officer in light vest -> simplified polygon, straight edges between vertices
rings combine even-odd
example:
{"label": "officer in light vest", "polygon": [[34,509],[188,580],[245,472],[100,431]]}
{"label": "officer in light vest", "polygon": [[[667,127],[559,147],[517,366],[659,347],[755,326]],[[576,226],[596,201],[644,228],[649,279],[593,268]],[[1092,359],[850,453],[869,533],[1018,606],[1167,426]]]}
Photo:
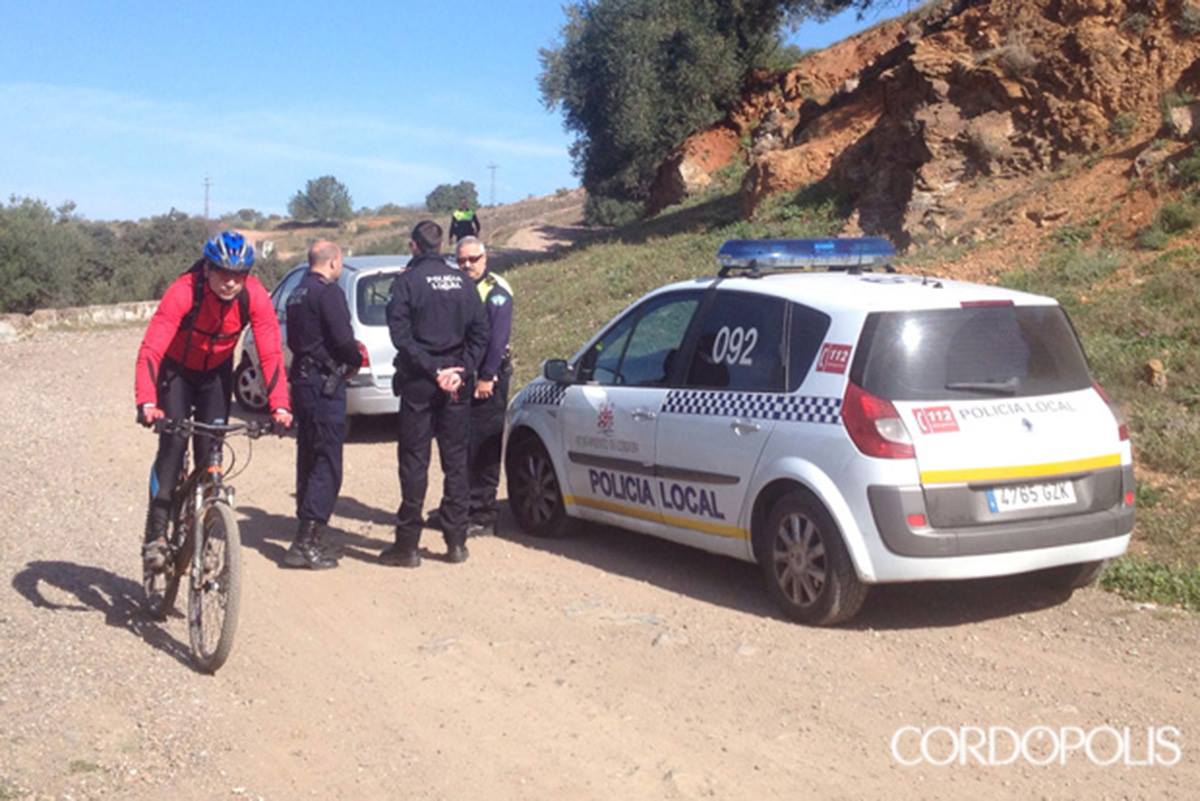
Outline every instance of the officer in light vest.
{"label": "officer in light vest", "polygon": [[[494,533],[497,516],[496,497],[500,476],[502,440],[512,367],[509,346],[513,315],[513,292],[506,279],[489,271],[484,243],[475,236],[459,239],[455,250],[458,266],[474,283],[486,311],[488,326],[488,345],[477,369],[471,404],[468,462],[470,493],[467,534],[473,536]],[[442,528],[440,510],[431,513],[427,522],[431,527]]]}
{"label": "officer in light vest", "polygon": [[468,236],[477,237],[481,228],[479,218],[475,210],[471,209],[465,201],[461,201],[458,208],[452,212],[452,217],[449,229],[449,242],[453,244]]}

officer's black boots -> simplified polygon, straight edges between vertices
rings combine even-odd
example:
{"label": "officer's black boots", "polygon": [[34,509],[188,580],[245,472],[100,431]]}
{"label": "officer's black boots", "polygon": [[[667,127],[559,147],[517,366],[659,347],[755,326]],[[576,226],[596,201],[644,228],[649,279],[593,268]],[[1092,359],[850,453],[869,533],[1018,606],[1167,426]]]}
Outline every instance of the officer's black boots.
{"label": "officer's black boots", "polygon": [[396,543],[380,553],[379,560],[382,564],[399,567],[415,568],[420,565],[421,559],[416,546],[409,546]]}
{"label": "officer's black boots", "polygon": [[143,561],[146,568],[156,571],[161,570],[165,567],[168,549],[167,540],[169,517],[169,505],[153,500],[147,512],[144,535],[144,542],[142,551]]}
{"label": "officer's black boots", "polygon": [[466,561],[469,555],[468,549],[465,544],[456,544],[448,546],[447,557],[447,561],[453,564],[461,563]]}
{"label": "officer's black boots", "polygon": [[295,540],[284,556],[284,564],[290,567],[322,570],[336,567],[338,562],[324,553],[320,546],[320,524],[313,520],[300,520]]}

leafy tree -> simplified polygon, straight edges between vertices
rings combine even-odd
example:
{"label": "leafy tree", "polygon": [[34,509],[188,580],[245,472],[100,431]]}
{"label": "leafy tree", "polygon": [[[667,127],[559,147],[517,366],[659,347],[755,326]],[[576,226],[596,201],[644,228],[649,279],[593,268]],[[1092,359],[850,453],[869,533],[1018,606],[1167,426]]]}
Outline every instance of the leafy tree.
{"label": "leafy tree", "polygon": [[478,206],[478,196],[474,182],[462,181],[456,185],[442,184],[438,186],[426,196],[425,204],[427,209],[432,212],[446,212],[458,208],[461,203],[466,203],[467,207],[474,208]]}
{"label": "leafy tree", "polygon": [[[719,120],[736,97],[749,70],[776,61],[782,46],[780,28],[808,16],[826,16],[853,3],[865,8],[872,0],[578,0],[565,8],[567,16],[558,47],[540,49],[542,68],[538,83],[547,109],[562,108],[565,127],[578,135],[571,149],[576,171],[590,195],[627,204],[645,200],[660,163],[670,151],[692,133]],[[614,204],[594,203],[592,209],[614,211]]]}
{"label": "leafy tree", "polygon": [[298,191],[289,202],[288,207],[289,214],[296,219],[325,221],[346,220],[353,216],[353,206],[351,197],[347,187],[330,174],[318,178],[309,180],[304,191]]}

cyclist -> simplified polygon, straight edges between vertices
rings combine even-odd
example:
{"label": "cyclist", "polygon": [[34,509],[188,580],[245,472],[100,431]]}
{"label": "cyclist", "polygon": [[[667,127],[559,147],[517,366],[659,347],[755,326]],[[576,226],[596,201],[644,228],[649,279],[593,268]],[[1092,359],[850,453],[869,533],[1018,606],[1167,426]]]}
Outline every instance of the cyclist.
{"label": "cyclist", "polygon": [[[280,330],[269,295],[261,283],[249,274],[254,263],[254,248],[239,234],[228,230],[206,241],[202,258],[170,284],[157,308],[140,343],[135,372],[135,393],[139,423],[150,427],[158,419],[183,420],[194,414],[196,420],[208,423],[227,421],[231,402],[233,357],[240,334],[247,324],[252,326],[275,423],[287,428],[292,420],[283,365]],[[152,570],[164,567],[172,493],[183,466],[185,444],[179,437],[162,433],[150,481],[150,499],[144,535],[143,560]],[[210,436],[197,434],[193,440],[196,463],[202,465],[209,451]]]}

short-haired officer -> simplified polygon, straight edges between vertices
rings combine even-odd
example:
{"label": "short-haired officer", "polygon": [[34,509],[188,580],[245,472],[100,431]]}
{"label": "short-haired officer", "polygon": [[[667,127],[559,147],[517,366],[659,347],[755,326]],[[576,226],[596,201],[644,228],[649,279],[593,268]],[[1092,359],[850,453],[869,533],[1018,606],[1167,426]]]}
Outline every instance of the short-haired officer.
{"label": "short-haired officer", "polygon": [[[458,240],[455,257],[460,268],[474,283],[485,308],[489,330],[488,346],[477,370],[472,400],[468,455],[470,494],[468,534],[472,536],[493,533],[498,515],[496,499],[500,476],[502,442],[509,386],[512,371],[509,346],[513,317],[513,291],[505,279],[489,270],[486,246],[474,235]],[[437,528],[443,527],[440,510],[430,516],[430,525]]]}
{"label": "short-haired officer", "polygon": [[316,241],[308,251],[309,270],[287,299],[287,343],[293,354],[290,376],[297,427],[296,495],[298,526],[294,541],[283,559],[287,566],[320,570],[335,567],[338,561],[325,552],[322,541],[322,529],[332,514],[342,483],[343,444],[346,430],[346,390],[344,378],[362,366],[362,356],[353,333],[346,297],[337,282],[343,270],[342,250],[331,241]]}
{"label": "short-haired officer", "polygon": [[382,563],[412,568],[420,564],[418,548],[423,521],[422,512],[427,488],[431,438],[436,436],[444,479],[442,506],[447,559],[455,564],[466,560],[468,553],[465,545],[469,496],[467,452],[470,411],[470,381],[486,348],[489,329],[476,288],[462,272],[449,266],[441,256],[442,228],[429,219],[416,224],[409,243],[413,256],[406,270],[395,279],[387,312],[390,335],[397,352],[393,389],[400,397],[398,456],[402,500],[397,514],[396,544],[380,553]]}

